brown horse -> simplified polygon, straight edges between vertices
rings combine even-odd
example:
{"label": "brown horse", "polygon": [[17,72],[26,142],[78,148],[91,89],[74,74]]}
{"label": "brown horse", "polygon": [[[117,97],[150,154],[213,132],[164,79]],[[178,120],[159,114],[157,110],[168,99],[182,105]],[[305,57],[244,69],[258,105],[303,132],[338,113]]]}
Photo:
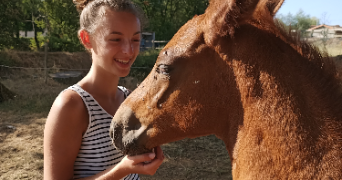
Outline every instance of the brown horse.
{"label": "brown horse", "polygon": [[182,139],[214,134],[225,142],[231,160],[234,179],[342,179],[342,98],[340,82],[336,79],[337,75],[331,60],[322,57],[316,49],[305,43],[296,41],[284,32],[274,21],[274,15],[282,4],[284,0],[212,0],[204,15],[195,17],[183,26],[161,52],[151,73],[120,107],[113,120],[111,132],[115,146],[127,154],[136,154],[149,151],[155,146]]}

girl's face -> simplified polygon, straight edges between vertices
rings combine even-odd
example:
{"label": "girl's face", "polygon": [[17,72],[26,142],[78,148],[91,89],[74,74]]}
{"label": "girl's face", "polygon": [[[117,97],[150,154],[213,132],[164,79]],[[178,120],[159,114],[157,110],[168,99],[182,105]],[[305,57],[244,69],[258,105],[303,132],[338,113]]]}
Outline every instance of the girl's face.
{"label": "girl's face", "polygon": [[130,13],[126,12],[115,12],[108,8],[102,8],[100,11],[100,17],[95,32],[90,36],[91,52],[92,52],[93,64],[94,65],[116,76],[121,77],[127,76],[129,73],[131,65],[133,64],[139,52],[141,35],[140,22],[138,18],[134,15]]}

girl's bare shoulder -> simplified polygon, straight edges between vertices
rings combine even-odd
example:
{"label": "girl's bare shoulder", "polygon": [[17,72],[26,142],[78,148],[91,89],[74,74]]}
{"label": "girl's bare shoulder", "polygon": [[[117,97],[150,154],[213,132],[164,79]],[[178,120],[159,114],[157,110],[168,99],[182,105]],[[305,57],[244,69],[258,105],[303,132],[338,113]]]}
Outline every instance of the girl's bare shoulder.
{"label": "girl's bare shoulder", "polygon": [[55,120],[59,123],[66,123],[70,124],[71,123],[77,125],[83,125],[80,127],[87,127],[88,123],[88,113],[86,108],[82,99],[78,93],[72,90],[66,90],[61,93],[58,96],[55,100],[51,108],[47,121],[51,120]]}

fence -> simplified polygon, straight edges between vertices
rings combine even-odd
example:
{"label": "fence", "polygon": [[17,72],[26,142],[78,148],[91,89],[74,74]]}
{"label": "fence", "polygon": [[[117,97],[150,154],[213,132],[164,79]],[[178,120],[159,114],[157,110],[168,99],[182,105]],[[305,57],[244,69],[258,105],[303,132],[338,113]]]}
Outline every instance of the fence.
{"label": "fence", "polygon": [[[61,68],[46,68],[24,67],[8,66],[4,65],[0,65],[0,82],[6,81],[10,81],[15,83],[17,81],[25,81],[29,83],[33,81],[41,81],[46,83],[48,81],[54,81],[65,85],[70,86],[76,83],[86,76],[90,69],[83,69]],[[134,90],[143,79],[144,80],[151,70],[151,68],[145,67],[131,67],[131,70],[128,76],[124,78],[120,78],[119,85],[125,86],[126,88]]]}
{"label": "fence", "polygon": [[159,45],[161,44],[165,44],[165,45],[170,41],[160,40],[146,40],[142,41],[140,48],[141,51],[144,51],[150,49],[162,49],[164,46]]}
{"label": "fence", "polygon": [[[169,42],[170,41],[159,41],[153,40],[152,43],[153,44],[152,48],[155,49],[161,49],[164,47],[159,47],[159,43],[165,43],[165,44]],[[157,43],[158,46],[156,46]]]}

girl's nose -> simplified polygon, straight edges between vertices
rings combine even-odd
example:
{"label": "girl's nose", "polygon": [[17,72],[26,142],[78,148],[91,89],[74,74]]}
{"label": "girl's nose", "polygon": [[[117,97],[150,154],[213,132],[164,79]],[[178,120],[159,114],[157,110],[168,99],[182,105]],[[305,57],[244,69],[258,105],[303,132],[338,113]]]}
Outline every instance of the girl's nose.
{"label": "girl's nose", "polygon": [[126,54],[131,56],[132,54],[133,56],[133,48],[134,48],[132,43],[128,40],[125,40],[122,46],[122,52]]}

